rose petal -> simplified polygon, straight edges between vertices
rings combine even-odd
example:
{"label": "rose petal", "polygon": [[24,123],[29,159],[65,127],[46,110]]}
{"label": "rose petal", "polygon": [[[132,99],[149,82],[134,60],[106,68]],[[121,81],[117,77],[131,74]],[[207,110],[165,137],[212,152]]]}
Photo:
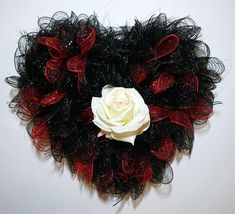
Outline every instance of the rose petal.
{"label": "rose petal", "polygon": [[129,120],[130,122],[133,118],[133,110],[134,106],[133,105],[129,105],[128,109],[127,109],[122,113],[116,117],[112,118],[111,117],[111,121],[119,122],[123,123],[123,125],[127,124]]}
{"label": "rose petal", "polygon": [[109,85],[105,85],[107,86],[104,86],[101,93],[102,95],[102,97],[104,97],[113,90],[113,86]]}
{"label": "rose petal", "polygon": [[128,142],[134,145],[135,137],[136,139],[136,134],[131,135],[127,136],[122,135],[124,134],[111,133],[111,137],[116,140],[124,142]]}
{"label": "rose petal", "polygon": [[[94,116],[94,117],[93,121],[95,125],[96,125],[103,130],[107,131],[111,131],[110,127],[101,121],[97,114],[97,107],[98,109],[100,104],[99,101],[100,98],[96,97],[92,97],[91,106],[92,112]],[[101,109],[102,111],[102,108]]]}

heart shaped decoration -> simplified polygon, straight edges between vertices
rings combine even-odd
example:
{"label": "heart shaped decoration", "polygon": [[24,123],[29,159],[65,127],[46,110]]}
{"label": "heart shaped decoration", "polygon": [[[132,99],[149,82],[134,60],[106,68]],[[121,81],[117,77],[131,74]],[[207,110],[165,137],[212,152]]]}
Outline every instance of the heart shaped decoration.
{"label": "heart shaped decoration", "polygon": [[15,55],[16,68],[19,76],[6,77],[6,82],[19,89],[17,96],[10,102],[10,107],[14,109],[19,117],[29,121],[27,128],[34,144],[39,151],[49,154],[58,162],[65,163],[65,159],[69,169],[81,179],[94,185],[101,194],[111,194],[122,198],[126,195],[130,195],[134,200],[140,196],[148,182],[163,184],[171,182],[173,174],[170,164],[177,152],[191,152],[194,138],[194,124],[206,122],[213,112],[214,96],[211,91],[221,79],[220,75],[224,69],[222,62],[209,56],[208,46],[198,39],[200,28],[194,25],[192,21],[186,18],[169,22],[164,14],[152,17],[147,21],[142,23],[138,22],[133,26],[116,28],[106,28],[99,23],[96,16],[77,16],[72,12],[70,17],[66,13],[58,12],[51,18],[39,18],[39,31],[35,33],[29,33],[22,36],[19,41],[19,46]]}

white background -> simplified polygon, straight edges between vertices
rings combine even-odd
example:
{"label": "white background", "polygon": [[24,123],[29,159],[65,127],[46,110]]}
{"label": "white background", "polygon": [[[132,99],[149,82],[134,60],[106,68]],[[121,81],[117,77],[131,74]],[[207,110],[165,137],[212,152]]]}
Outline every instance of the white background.
{"label": "white background", "polygon": [[[235,133],[235,115],[234,111],[235,103],[234,99],[235,87],[234,53],[235,47],[235,5],[233,0],[136,0],[36,0],[0,0],[0,96],[0,206],[0,214],[49,214],[102,213],[134,213],[142,214],[146,213],[171,214],[175,213],[188,214],[231,214],[235,212]],[[101,22],[105,25],[123,25],[127,22],[132,25],[134,17],[144,21],[154,13],[165,12],[170,18],[178,18],[190,15],[202,29],[202,39],[210,46],[212,56],[217,56],[223,61],[226,67],[226,71],[223,75],[223,81],[215,91],[217,100],[223,101],[222,105],[215,106],[215,112],[207,127],[196,132],[196,137],[192,154],[190,158],[185,156],[179,162],[175,161],[172,165],[174,172],[174,181],[169,185],[153,188],[146,192],[144,198],[134,203],[130,200],[113,207],[114,200],[104,202],[98,198],[96,192],[92,192],[72,179],[66,168],[63,173],[57,170],[52,159],[44,160],[38,156],[24,128],[17,117],[11,113],[7,106],[10,96],[11,89],[3,80],[7,76],[16,74],[13,63],[13,56],[21,30],[34,31],[37,27],[37,18],[41,16],[51,16],[59,9],[69,13],[72,9],[75,13],[97,14]]]}

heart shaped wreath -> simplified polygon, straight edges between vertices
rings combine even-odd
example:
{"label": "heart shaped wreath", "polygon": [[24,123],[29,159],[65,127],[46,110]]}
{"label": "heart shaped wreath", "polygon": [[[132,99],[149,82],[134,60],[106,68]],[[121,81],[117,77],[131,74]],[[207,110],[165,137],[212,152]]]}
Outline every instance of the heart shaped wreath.
{"label": "heart shaped wreath", "polygon": [[100,24],[95,15],[88,17],[84,15],[77,16],[72,12],[70,16],[63,12],[57,12],[52,18],[43,17],[38,20],[39,32],[25,34],[19,40],[18,48],[15,54],[15,65],[19,76],[6,77],[6,82],[19,89],[18,93],[9,104],[21,119],[29,121],[27,129],[36,148],[40,151],[53,156],[56,161],[60,162],[65,159],[72,173],[86,181],[95,185],[99,193],[107,194],[113,194],[120,197],[129,194],[134,200],[140,196],[147,182],[160,183],[168,183],[172,181],[173,174],[170,164],[177,152],[191,152],[194,138],[194,129],[193,124],[202,124],[211,116],[214,102],[214,96],[212,92],[216,83],[220,82],[224,66],[217,58],[211,58],[208,46],[198,39],[200,30],[190,18],[184,18],[172,21],[167,19],[165,14],[154,16],[142,23],[137,20],[133,26],[125,26],[117,28],[111,27],[106,28]]}

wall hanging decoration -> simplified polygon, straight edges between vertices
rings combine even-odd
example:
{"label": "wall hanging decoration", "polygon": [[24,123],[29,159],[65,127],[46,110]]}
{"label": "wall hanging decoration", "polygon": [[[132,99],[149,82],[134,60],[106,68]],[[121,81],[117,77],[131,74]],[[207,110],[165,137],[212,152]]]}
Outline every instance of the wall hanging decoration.
{"label": "wall hanging decoration", "polygon": [[105,27],[98,21],[96,16],[76,15],[72,12],[70,16],[63,12],[58,12],[52,17],[43,17],[38,19],[39,31],[25,34],[19,40],[18,47],[15,54],[15,66],[19,76],[6,77],[6,82],[18,89],[18,93],[9,104],[20,118],[28,121],[27,129],[36,148],[40,151],[50,155],[58,162],[66,162],[72,173],[95,187],[99,193],[116,196],[121,198],[128,194],[134,200],[140,196],[148,182],[163,184],[171,182],[173,174],[170,164],[177,152],[191,153],[194,139],[194,124],[204,124],[212,114],[215,102],[212,91],[220,81],[224,67],[221,61],[211,56],[208,46],[199,39],[200,28],[189,18],[174,20],[167,19],[165,14],[154,16],[144,22],[136,20],[133,26],[111,27]]}

